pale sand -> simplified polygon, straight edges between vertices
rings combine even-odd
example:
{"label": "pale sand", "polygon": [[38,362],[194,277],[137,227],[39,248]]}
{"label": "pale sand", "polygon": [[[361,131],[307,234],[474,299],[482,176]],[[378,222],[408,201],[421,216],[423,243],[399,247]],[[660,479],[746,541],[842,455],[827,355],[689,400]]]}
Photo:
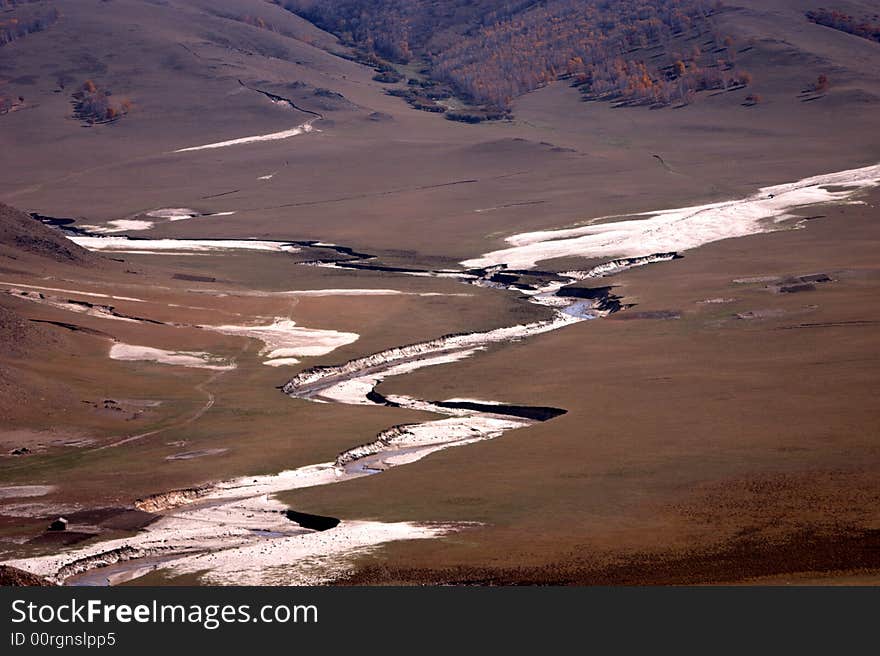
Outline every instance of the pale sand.
{"label": "pale sand", "polygon": [[12,485],[10,486],[0,487],[0,499],[21,498],[45,496],[58,489],[51,485]]}
{"label": "pale sand", "polygon": [[116,237],[82,236],[73,235],[69,237],[72,241],[89,250],[124,253],[165,252],[212,252],[234,250],[246,250],[276,252],[299,252],[299,248],[289,243],[280,241],[249,240],[173,239],[139,239],[135,240],[120,236]]}
{"label": "pale sand", "polygon": [[[327,484],[366,475],[361,473],[348,474],[326,462],[274,475],[244,477],[218,484],[211,493],[195,502],[164,513],[163,517],[134,536],[89,545],[62,553],[10,561],[6,564],[62,581],[78,573],[106,565],[158,555],[169,559],[160,566],[177,573],[194,573],[208,570],[207,583],[231,585],[263,584],[288,585],[324,583],[339,577],[353,557],[379,545],[396,540],[434,538],[456,530],[455,526],[354,521],[341,523],[332,530],[320,533],[305,529],[285,517],[286,506],[268,496],[283,490]],[[120,575],[116,583],[138,575],[135,567],[129,575]]]}
{"label": "pale sand", "polygon": [[[174,570],[180,573],[195,573],[208,570],[204,577],[206,583],[217,585],[271,585],[304,586],[326,584],[347,573],[353,566],[355,558],[371,551],[381,545],[391,541],[437,538],[454,531],[455,527],[440,524],[430,525],[405,522],[387,523],[371,521],[352,521],[341,523],[330,531],[310,533],[266,541],[216,553],[205,553],[176,562]],[[253,568],[253,562],[260,562],[260,568]]]}
{"label": "pale sand", "polygon": [[298,327],[295,321],[283,318],[277,318],[269,325],[236,325],[202,326],[202,328],[228,335],[250,337],[263,342],[264,346],[260,353],[270,360],[291,358],[305,356],[318,356],[327,354],[340,347],[354,342],[360,337],[355,333]]}
{"label": "pale sand", "polygon": [[147,216],[155,218],[163,218],[172,221],[176,221],[189,219],[199,215],[199,212],[188,208],[163,208],[161,209],[153,210],[146,213]]}
{"label": "pale sand", "polygon": [[109,354],[110,359],[125,361],[146,361],[164,364],[216,370],[231,370],[236,366],[206,352],[171,351],[144,346],[116,343],[111,346]]}
{"label": "pale sand", "polygon": [[124,219],[110,220],[104,225],[98,225],[84,224],[79,227],[94,234],[109,234],[145,231],[153,228],[159,220],[174,222],[192,219],[198,217],[217,217],[234,215],[236,211],[228,211],[204,214],[189,208],[163,208],[146,212],[145,216],[157,220],[137,219]]}
{"label": "pale sand", "polygon": [[286,366],[292,366],[300,363],[300,360],[296,358],[277,358],[264,361],[263,364],[267,366],[277,367]]}
{"label": "pale sand", "polygon": [[109,220],[105,226],[89,225],[82,225],[80,227],[93,233],[105,234],[122,232],[139,231],[143,231],[151,229],[156,223],[152,221],[129,219]]}
{"label": "pale sand", "polygon": [[209,149],[213,149],[259,142],[287,139],[299,135],[316,131],[312,126],[310,121],[289,130],[273,133],[240,138],[221,142],[217,142],[204,145],[184,148],[173,151],[175,153],[182,153]]}
{"label": "pale sand", "polygon": [[[866,189],[880,185],[880,164],[858,169],[810,177],[796,182],[761,188],[757,193],[743,199],[632,215],[630,220],[612,221],[607,220],[626,217],[601,217],[590,220],[588,225],[567,229],[531,232],[510,236],[505,240],[512,247],[494,251],[460,263],[466,267],[486,267],[503,264],[515,269],[532,268],[539,262],[563,257],[605,258],[612,257],[635,257],[656,253],[685,251],[711,242],[781,229],[781,223],[792,218],[790,211],[815,204],[853,202],[853,196]],[[826,187],[846,187],[830,192]]]}

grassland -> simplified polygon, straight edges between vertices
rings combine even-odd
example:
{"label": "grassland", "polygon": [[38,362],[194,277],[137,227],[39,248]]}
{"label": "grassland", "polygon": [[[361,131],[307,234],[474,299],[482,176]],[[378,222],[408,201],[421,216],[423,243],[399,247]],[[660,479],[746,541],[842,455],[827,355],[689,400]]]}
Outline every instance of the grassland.
{"label": "grassland", "polygon": [[[372,80],[373,70],[333,54],[344,49],[332,36],[271,4],[252,0],[176,0],[163,4],[130,0],[57,0],[62,18],[48,30],[2,47],[1,95],[25,96],[23,109],[0,116],[0,201],[31,211],[97,226],[169,206],[232,214],[161,223],[137,236],[324,240],[375,254],[386,264],[440,269],[501,247],[510,234],[573,225],[597,217],[738,198],[764,186],[880,162],[877,44],[808,22],[798,2],[743,0],[722,16],[724,30],[753,45],[737,57],[754,76],[752,88],[706,96],[681,109],[624,108],[581,100],[578,91],[559,81],[515,100],[512,120],[466,125],[414,110]],[[608,280],[635,309],[616,318],[585,323],[386,382],[379,390],[427,398],[471,397],[566,408],[568,415],[485,443],[451,450],[377,476],[281,496],[293,509],[349,519],[479,522],[449,538],[388,545],[361,560],[349,581],[371,583],[876,582],[877,497],[878,203],[876,192],[859,205],[811,207],[802,229],[719,242]],[[306,366],[333,363],[452,332],[484,330],[537,319],[543,313],[510,293],[443,280],[302,266],[313,254],[127,255],[82,268],[5,251],[0,256],[0,288],[29,285],[142,299],[111,301],[118,311],[178,326],[110,321],[0,295],[0,305],[27,320],[69,322],[104,334],[91,335],[40,322],[25,349],[5,348],[0,356],[1,451],[25,446],[31,455],[0,457],[0,485],[56,485],[49,496],[0,500],[3,556],[56,547],[21,543],[42,533],[48,517],[75,508],[124,507],[146,494],[325,461],[392,425],[424,418],[424,414],[395,408],[313,404],[287,398],[275,388]],[[265,367],[258,342],[194,327],[267,320],[289,316],[304,327],[359,333],[358,341],[292,367]],[[205,351],[237,362],[227,373],[107,359],[110,339],[173,350]],[[85,127],[71,116],[70,85],[89,79],[134,101],[129,114],[115,123]],[[294,128],[314,116],[271,101],[251,88],[268,90],[322,115],[313,132],[283,140],[185,153],[176,149]],[[808,291],[780,294],[772,282],[735,283],[739,279],[816,274],[832,278]],[[343,288],[395,288],[405,295],[290,298],[271,292]],[[217,14],[245,10],[280,27],[273,33]],[[807,100],[802,90],[824,72],[832,82],[825,96]],[[177,452],[226,450],[189,460],[166,460]],[[111,449],[98,447],[153,430],[162,431]],[[764,102],[745,108],[747,93],[760,93]],[[95,300],[77,293],[45,292],[66,298]],[[664,310],[679,319],[640,318]]]}

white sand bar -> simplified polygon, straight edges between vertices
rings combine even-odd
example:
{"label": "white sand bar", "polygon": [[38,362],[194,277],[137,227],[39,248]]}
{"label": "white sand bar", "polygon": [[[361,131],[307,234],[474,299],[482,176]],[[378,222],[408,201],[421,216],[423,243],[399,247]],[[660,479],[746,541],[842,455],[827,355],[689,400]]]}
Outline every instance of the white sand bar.
{"label": "white sand bar", "polygon": [[69,236],[72,241],[89,250],[123,253],[155,253],[166,252],[170,253],[217,252],[235,250],[246,250],[272,252],[296,252],[301,249],[291,243],[282,241],[205,239],[132,239],[122,236],[113,237]]}
{"label": "white sand bar", "polygon": [[236,213],[233,211],[229,211],[205,214],[189,208],[162,208],[146,212],[145,216],[149,219],[134,218],[110,220],[104,225],[85,225],[78,226],[95,235],[144,231],[152,229],[160,220],[166,222],[174,222],[186,220],[198,217],[208,217],[229,216]]}
{"label": "white sand bar", "polygon": [[310,121],[288,130],[267,134],[246,137],[198,146],[184,148],[173,151],[175,153],[180,153],[227,147],[246,144],[260,142],[280,140],[286,139],[303,134],[315,131]]}
{"label": "white sand bar", "polygon": [[109,220],[105,226],[89,225],[83,225],[79,227],[92,233],[96,233],[100,234],[148,230],[154,227],[155,222],[147,220],[129,219]]}
{"label": "white sand bar", "polygon": [[0,499],[35,497],[48,495],[56,490],[56,486],[50,485],[13,485],[0,487]]}
{"label": "white sand bar", "polygon": [[153,210],[146,213],[149,217],[166,219],[170,221],[176,221],[190,219],[200,215],[200,213],[194,210],[187,208],[163,208],[161,209]]}
{"label": "white sand bar", "polygon": [[719,240],[778,230],[780,221],[793,218],[790,212],[796,209],[822,203],[850,201],[858,192],[880,185],[880,164],[858,169],[810,177],[796,182],[766,187],[746,198],[683,208],[634,214],[628,220],[608,221],[628,217],[602,217],[591,220],[587,225],[568,229],[524,233],[505,238],[510,247],[461,262],[464,267],[485,267],[504,264],[511,268],[531,268],[541,261],[565,257],[604,258],[611,257],[634,257],[652,253],[679,252]]}
{"label": "white sand bar", "polygon": [[228,335],[250,337],[263,342],[264,346],[260,353],[271,360],[295,358],[305,356],[318,356],[327,354],[340,347],[354,342],[359,338],[359,334],[299,327],[292,319],[277,318],[269,325],[236,325],[202,326],[202,328]]}
{"label": "white sand bar", "polygon": [[288,366],[292,366],[300,363],[300,360],[296,358],[277,358],[264,361],[263,364],[267,366],[277,367]]}
{"label": "white sand bar", "polygon": [[437,538],[455,529],[446,525],[403,522],[389,523],[370,521],[346,521],[329,531],[308,533],[250,544],[216,553],[205,553],[177,562],[173,568],[176,573],[198,573],[207,571],[204,576],[205,583],[215,585],[268,585],[305,586],[326,584],[343,575],[353,567],[356,558],[372,551],[378,546],[392,541]]}
{"label": "white sand bar", "polygon": [[116,343],[111,346],[109,355],[110,359],[125,361],[148,361],[164,364],[218,370],[231,370],[236,366],[206,352],[171,351],[150,347]]}
{"label": "white sand bar", "polygon": [[[440,524],[390,523],[370,521],[344,521],[330,531],[316,532],[305,529],[286,518],[284,505],[263,495],[232,497],[225,501],[212,494],[205,502],[182,507],[172,511],[134,536],[102,542],[56,554],[9,561],[8,564],[63,582],[70,577],[94,569],[93,581],[107,580],[118,583],[145,573],[149,568],[140,570],[123,567],[121,572],[113,569],[116,564],[157,556],[167,559],[161,565],[177,574],[206,572],[204,582],[217,585],[314,585],[333,581],[352,567],[354,558],[390,541],[435,538],[456,530],[456,526]],[[309,480],[307,476],[300,483],[320,484],[319,479]]]}
{"label": "white sand bar", "polygon": [[456,526],[440,524],[389,523],[365,521],[346,521],[324,533],[303,528],[285,516],[286,506],[269,496],[280,491],[329,484],[366,475],[362,473],[348,473],[330,463],[321,463],[266,476],[247,476],[219,483],[202,499],[164,510],[161,518],[133,536],[101,542],[55,554],[9,561],[8,564],[60,581],[93,569],[104,568],[101,575],[119,582],[138,575],[137,571],[128,575],[112,571],[115,564],[159,555],[169,559],[160,565],[177,573],[205,572],[209,583],[243,585],[256,584],[293,585],[325,583],[337,577],[350,567],[353,558],[384,543],[396,540],[435,538],[455,530]]}

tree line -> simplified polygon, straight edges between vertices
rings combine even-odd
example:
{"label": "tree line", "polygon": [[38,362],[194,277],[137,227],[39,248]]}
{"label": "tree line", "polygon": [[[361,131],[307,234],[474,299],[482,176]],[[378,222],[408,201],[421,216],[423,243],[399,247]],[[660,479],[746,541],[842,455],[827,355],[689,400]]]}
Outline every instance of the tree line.
{"label": "tree line", "polygon": [[708,89],[726,89],[747,85],[752,76],[736,67],[736,50],[730,39],[718,32],[713,17],[721,5],[700,0],[511,0],[504,2],[484,0],[337,0],[331,3],[317,0],[273,0],[280,5],[340,37],[344,42],[392,62],[425,61],[430,78],[449,84],[462,98],[494,108],[507,109],[515,97],[557,79],[570,78],[591,97],[650,103],[688,102],[696,92]]}
{"label": "tree line", "polygon": [[864,38],[880,42],[880,15],[867,15],[859,17],[849,15],[841,11],[822,8],[805,12],[807,19],[815,23]]}
{"label": "tree line", "polygon": [[[13,17],[5,19],[0,19],[0,47],[29,34],[43,31],[59,19],[60,13],[56,7],[47,12],[29,17]],[[14,7],[18,4],[12,0],[0,0],[0,7]]]}

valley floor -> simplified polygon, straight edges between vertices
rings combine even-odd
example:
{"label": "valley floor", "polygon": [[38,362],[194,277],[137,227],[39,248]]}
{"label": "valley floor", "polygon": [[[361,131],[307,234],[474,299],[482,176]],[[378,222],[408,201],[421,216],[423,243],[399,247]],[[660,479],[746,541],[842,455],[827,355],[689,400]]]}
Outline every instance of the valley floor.
{"label": "valley floor", "polygon": [[[0,121],[0,423],[0,560],[70,584],[318,583],[369,584],[877,583],[880,579],[880,405],[880,261],[880,79],[875,42],[811,23],[790,0],[741,0],[717,17],[719,31],[734,36],[736,64],[755,77],[749,86],[699,93],[690,105],[653,110],[584,100],[565,80],[515,98],[510,119],[469,125],[411,108],[331,34],[264,0],[50,0],[61,9],[57,23],[1,46],[0,96],[21,99]],[[89,81],[133,102],[117,120],[87,124],[72,113],[72,94]],[[831,78],[822,93],[806,92],[821,73]],[[43,10],[41,1],[8,11]],[[46,530],[62,516],[67,530]]]}
{"label": "valley floor", "polygon": [[[96,366],[104,391],[128,371],[138,373],[114,392],[73,403],[52,433],[29,430],[35,421],[23,414],[3,438],[22,452],[8,459],[2,507],[9,564],[70,583],[185,582],[194,574],[212,583],[674,583],[811,581],[823,576],[870,581],[876,569],[876,446],[873,442],[877,315],[876,192],[851,188],[857,201],[820,197],[773,232],[717,242],[671,256],[568,273],[557,284],[549,273],[421,273],[338,255],[324,243],[287,248],[285,253],[207,255],[194,275],[185,256],[144,254],[144,276],[165,275],[169,286],[125,285],[54,277],[43,284],[3,282],[15,308],[77,336],[71,358],[83,373]],[[274,260],[308,289],[255,290],[206,276],[214,259],[228,276],[240,256],[252,272]],[[576,289],[592,290],[593,322],[562,314],[558,327],[550,320],[553,306],[579,304]],[[303,369],[302,361],[344,362],[343,356],[384,350],[382,358],[333,371]],[[369,442],[394,422],[425,421],[440,412],[451,417]],[[450,333],[469,333],[410,353],[397,347]],[[139,425],[110,434],[95,413]],[[538,405],[550,422],[505,416],[508,407],[521,414]],[[55,513],[69,516],[69,531],[42,532]],[[284,387],[294,402],[270,388],[289,370],[303,372]],[[308,517],[333,517],[334,525],[316,532]],[[601,297],[622,308],[603,319]],[[278,434],[282,414],[293,421],[283,437]],[[45,376],[64,360],[36,366]],[[303,266],[328,253],[323,266]],[[565,284],[569,300],[553,296]],[[451,399],[446,406],[418,399]]]}

